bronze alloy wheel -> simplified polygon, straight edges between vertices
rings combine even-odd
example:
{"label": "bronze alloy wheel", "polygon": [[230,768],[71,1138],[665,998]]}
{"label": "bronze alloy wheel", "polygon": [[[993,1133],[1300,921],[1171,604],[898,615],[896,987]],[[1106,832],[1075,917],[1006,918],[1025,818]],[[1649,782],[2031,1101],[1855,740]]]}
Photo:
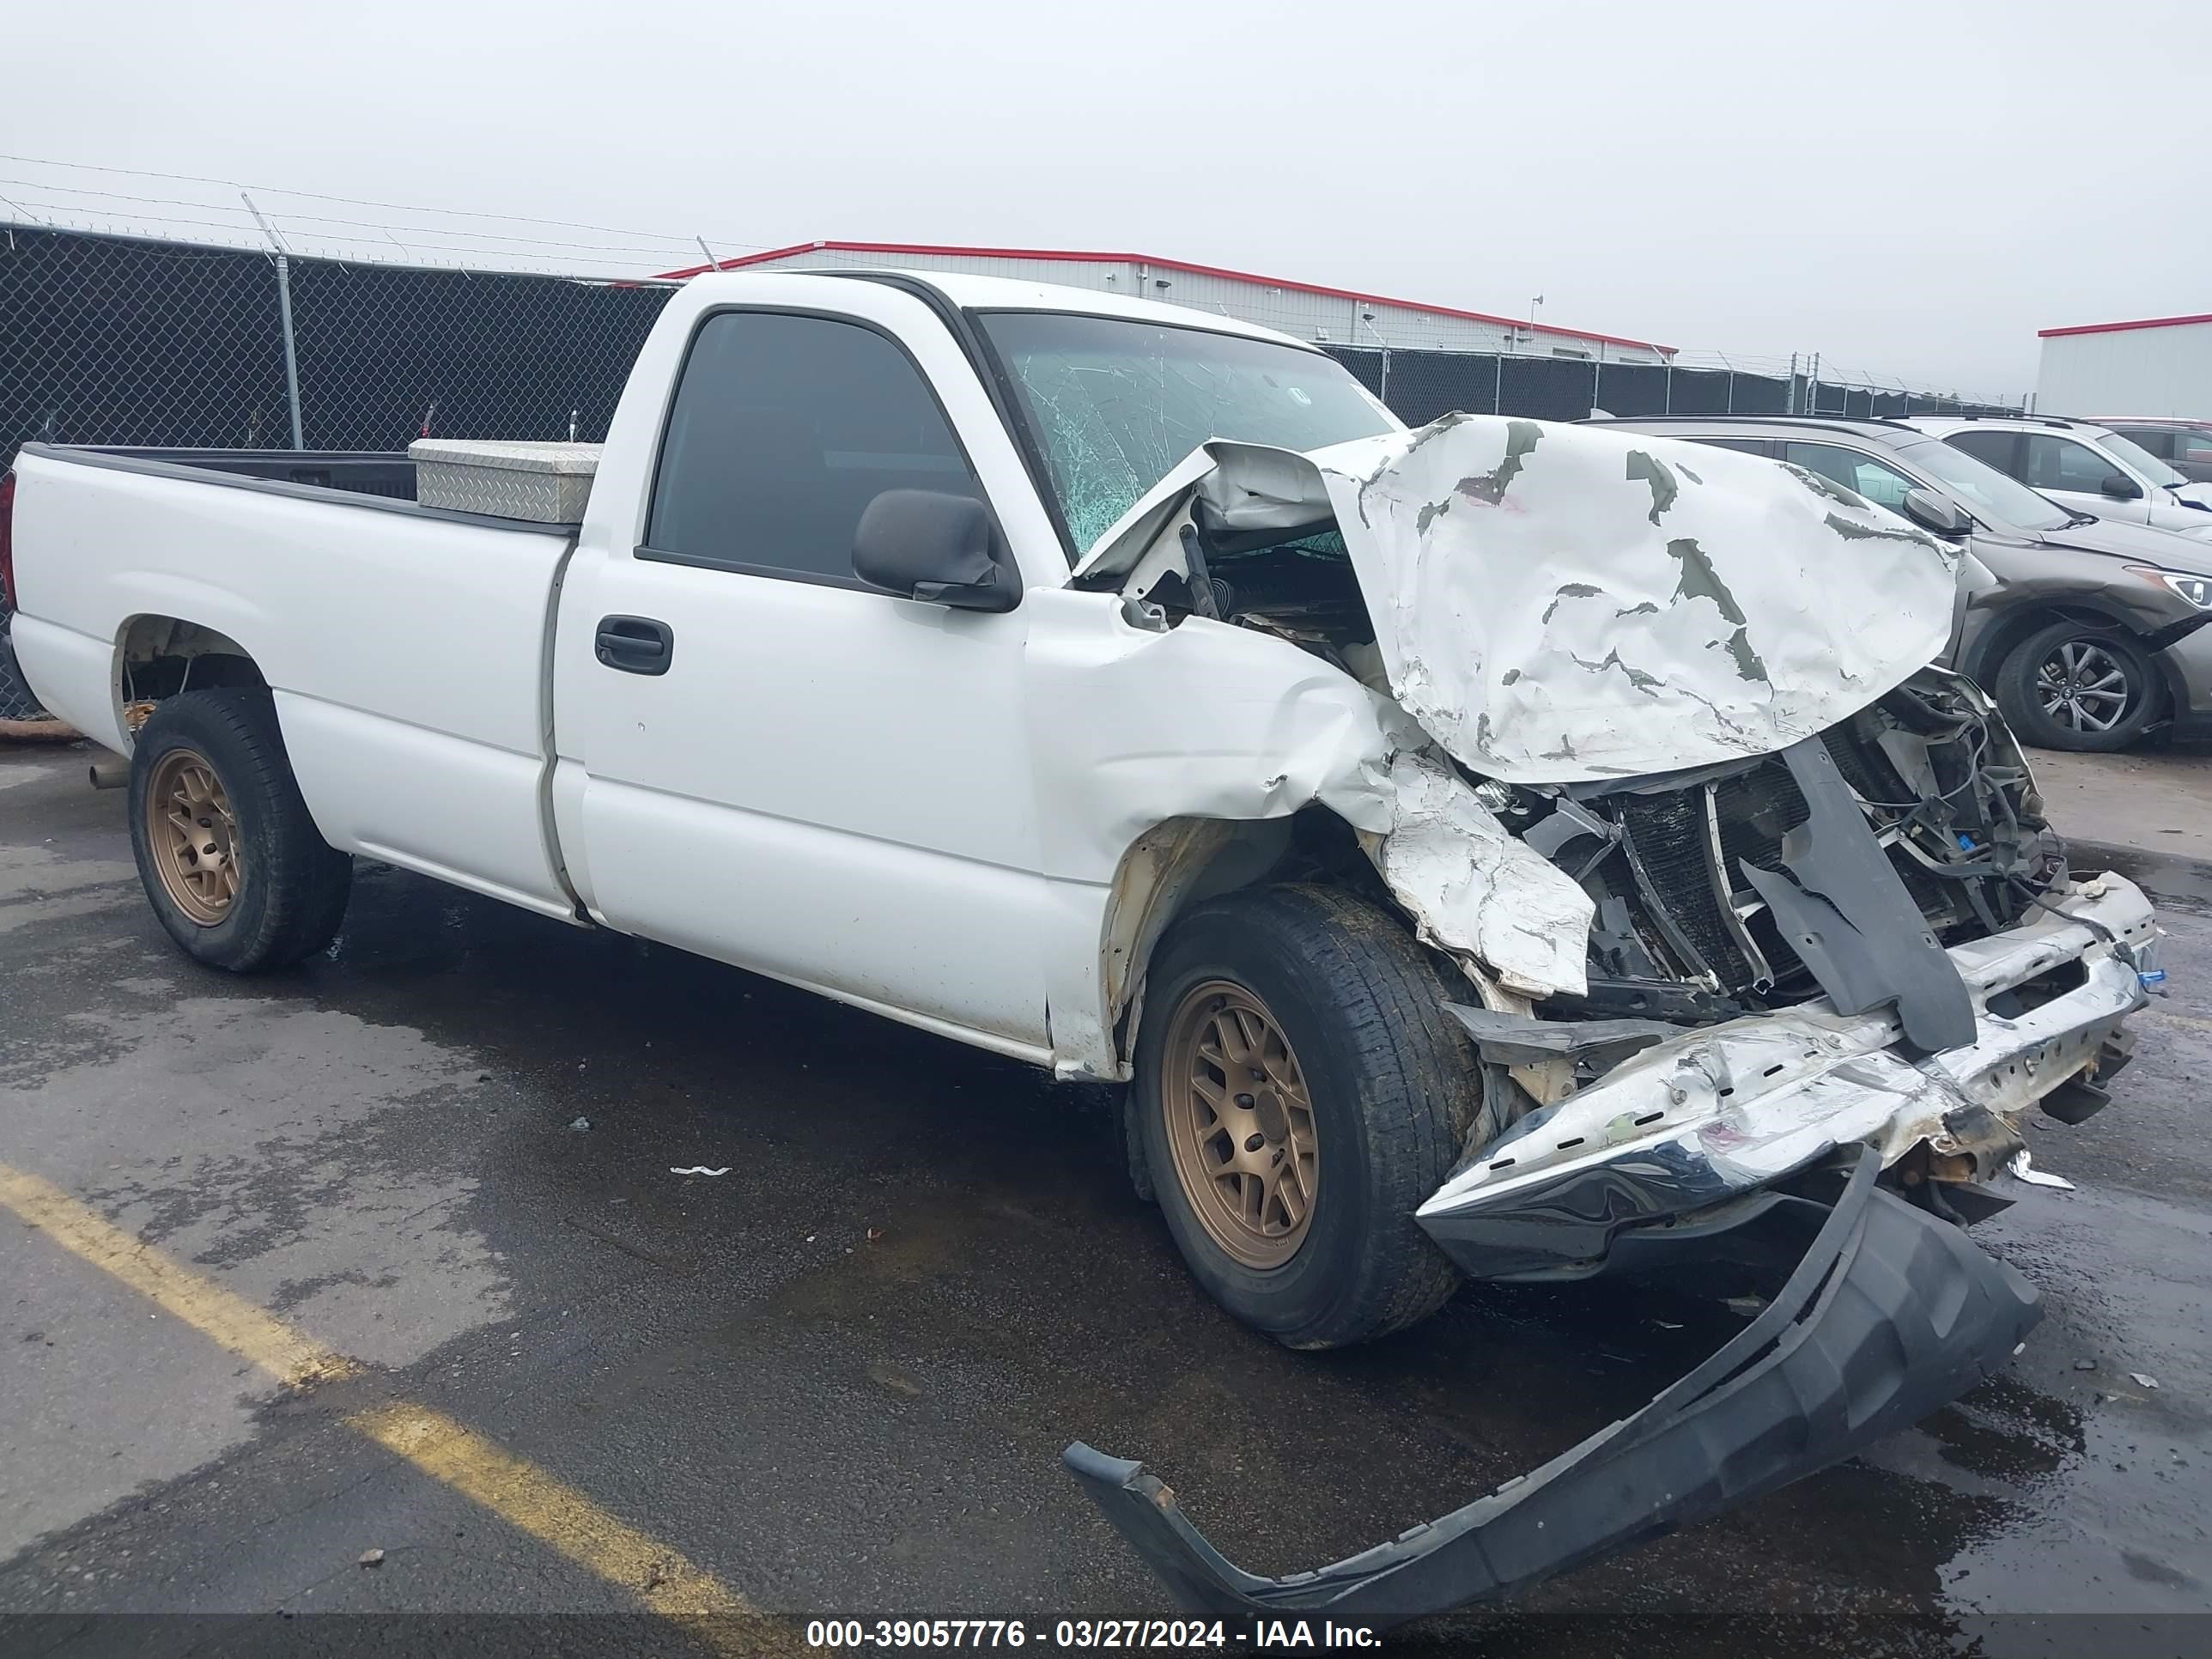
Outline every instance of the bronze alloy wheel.
{"label": "bronze alloy wheel", "polygon": [[1194,1214],[1213,1241],[1240,1264],[1263,1271],[1284,1267],[1303,1245],[1310,1224],[1319,1174],[1315,1116],[1302,1071],[1278,1020],[1252,992],[1224,979],[1194,986],[1173,1012],[1162,1054],[1159,1097],[1177,1178]]}
{"label": "bronze alloy wheel", "polygon": [[201,927],[216,927],[227,918],[239,890],[238,830],[228,797],[213,766],[196,750],[178,748],[164,755],[156,763],[145,793],[147,843],[164,890],[181,912]]}

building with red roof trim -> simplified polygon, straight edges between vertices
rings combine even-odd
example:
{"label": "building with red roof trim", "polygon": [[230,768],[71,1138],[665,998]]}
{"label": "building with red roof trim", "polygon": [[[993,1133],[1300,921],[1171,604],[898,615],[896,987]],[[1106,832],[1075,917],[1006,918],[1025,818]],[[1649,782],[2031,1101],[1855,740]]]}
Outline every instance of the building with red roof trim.
{"label": "building with red roof trim", "polygon": [[671,278],[687,278],[708,270],[872,267],[955,271],[1097,289],[1224,313],[1323,345],[1475,352],[1513,351],[1607,362],[1663,363],[1675,349],[1627,337],[1565,326],[1541,316],[1540,304],[1528,307],[1534,317],[1473,311],[1139,253],[817,240],[662,273]]}

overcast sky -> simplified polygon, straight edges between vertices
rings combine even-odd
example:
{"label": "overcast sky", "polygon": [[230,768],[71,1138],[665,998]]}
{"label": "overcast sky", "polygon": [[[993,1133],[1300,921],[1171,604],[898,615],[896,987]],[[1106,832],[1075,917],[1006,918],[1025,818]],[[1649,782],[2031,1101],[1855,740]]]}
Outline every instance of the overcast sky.
{"label": "overcast sky", "polygon": [[1820,350],[1829,363],[1990,395],[2032,386],[2039,326],[2212,310],[2212,4],[2204,0],[1919,0],[1396,3],[1123,0],[1082,7],[942,0],[877,5],[387,0],[344,7],[246,0],[107,0],[10,9],[0,150],[398,202],[707,234],[720,253],[821,238],[1028,245],[1139,252],[1515,314],[1541,292],[1545,322],[1766,356]]}

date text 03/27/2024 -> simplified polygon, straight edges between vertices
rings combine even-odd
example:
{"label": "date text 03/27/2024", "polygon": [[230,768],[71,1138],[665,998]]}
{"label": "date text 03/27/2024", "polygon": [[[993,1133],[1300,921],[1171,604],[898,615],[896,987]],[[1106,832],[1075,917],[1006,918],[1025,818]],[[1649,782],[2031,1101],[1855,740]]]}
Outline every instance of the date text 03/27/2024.
{"label": "date text 03/27/2024", "polygon": [[821,1649],[1024,1648],[1032,1644],[1060,1649],[1242,1649],[1258,1651],[1307,1649],[1378,1649],[1382,1638],[1369,1626],[1300,1619],[1258,1620],[1247,1626],[1201,1620],[1063,1620],[1033,1629],[1022,1620],[935,1619],[883,1620],[836,1620],[810,1621],[805,1634],[808,1646]]}

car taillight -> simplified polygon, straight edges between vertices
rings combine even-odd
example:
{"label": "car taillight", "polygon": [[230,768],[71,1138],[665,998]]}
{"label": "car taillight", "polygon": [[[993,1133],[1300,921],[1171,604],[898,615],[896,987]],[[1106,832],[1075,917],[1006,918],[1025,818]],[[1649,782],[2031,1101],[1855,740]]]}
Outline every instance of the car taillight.
{"label": "car taillight", "polygon": [[12,547],[12,519],[16,484],[13,471],[0,475],[0,597],[10,611],[15,608]]}

